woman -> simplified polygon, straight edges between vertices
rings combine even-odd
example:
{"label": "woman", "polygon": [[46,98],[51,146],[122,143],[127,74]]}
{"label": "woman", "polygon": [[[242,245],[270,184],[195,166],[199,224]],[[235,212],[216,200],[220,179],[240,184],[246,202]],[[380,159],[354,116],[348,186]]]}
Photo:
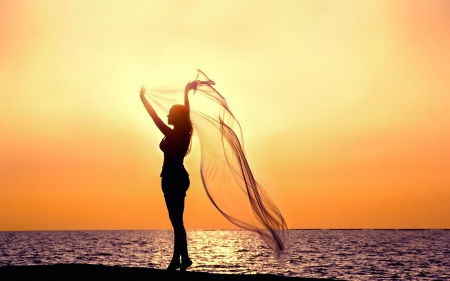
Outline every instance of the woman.
{"label": "woman", "polygon": [[184,95],[184,105],[176,105],[172,106],[167,117],[169,125],[173,125],[173,129],[165,124],[158,116],[152,106],[144,96],[146,91],[144,86],[141,87],[140,94],[141,99],[145,107],[155,124],[164,135],[164,137],[159,145],[164,154],[164,160],[161,175],[161,185],[169,215],[174,231],[174,247],[172,259],[167,269],[173,271],[179,268],[184,271],[193,264],[188,255],[186,233],[183,222],[184,202],[185,196],[190,184],[189,176],[183,164],[184,157],[189,153],[190,149],[193,127],[190,118],[190,108],[188,96],[189,91],[197,88],[198,81],[188,82],[185,88]]}
{"label": "woman", "polygon": [[[205,192],[216,209],[229,221],[240,228],[257,233],[279,258],[285,257],[287,252],[288,227],[280,211],[263,188],[256,180],[245,155],[242,129],[238,121],[232,112],[225,98],[214,88],[215,82],[207,77],[202,71],[198,69],[196,81],[185,86],[178,83],[150,89],[146,95],[152,103],[165,112],[169,112],[169,124],[174,124],[174,129],[169,128],[159,119],[147,100],[143,99],[144,104],[157,125],[166,137],[160,145],[164,153],[164,163],[162,177],[162,184],[170,217],[175,231],[175,244],[174,255],[169,269],[180,267],[184,270],[191,263],[188,257],[185,235],[182,219],[185,191],[189,184],[187,174],[182,166],[183,159],[187,151],[192,132],[192,126],[195,128],[201,153],[200,174]],[[195,94],[188,100],[187,94],[191,89],[195,89]],[[185,106],[173,105],[182,101],[184,97]],[[179,258],[180,254],[183,260],[180,265]]]}

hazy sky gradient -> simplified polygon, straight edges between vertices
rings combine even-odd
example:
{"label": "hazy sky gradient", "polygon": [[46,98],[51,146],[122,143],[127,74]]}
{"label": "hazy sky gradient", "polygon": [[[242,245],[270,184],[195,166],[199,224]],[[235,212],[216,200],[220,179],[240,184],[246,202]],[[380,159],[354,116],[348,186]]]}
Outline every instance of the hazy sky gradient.
{"label": "hazy sky gradient", "polygon": [[[284,215],[290,228],[450,228],[450,29],[450,1],[440,1],[355,1],[41,1],[0,1],[0,216],[0,230],[65,229],[132,229],[171,228],[159,182],[163,153],[157,148],[162,136],[141,104],[138,92],[141,84],[152,87],[194,79],[197,67],[216,81],[218,91],[225,96],[243,128],[247,154],[257,180],[263,185]],[[199,150],[195,138],[193,152],[184,160],[192,179],[187,198],[185,218],[187,228],[228,228],[233,227],[214,208],[204,193],[199,174]]]}

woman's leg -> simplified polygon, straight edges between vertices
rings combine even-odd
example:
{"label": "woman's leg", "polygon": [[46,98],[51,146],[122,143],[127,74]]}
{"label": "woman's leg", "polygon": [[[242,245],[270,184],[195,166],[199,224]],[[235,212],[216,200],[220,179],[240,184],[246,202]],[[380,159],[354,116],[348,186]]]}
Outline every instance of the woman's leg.
{"label": "woman's leg", "polygon": [[166,194],[165,199],[167,208],[169,213],[169,217],[173,227],[174,231],[174,250],[172,259],[171,264],[178,265],[180,256],[184,265],[190,264],[190,260],[188,255],[187,244],[187,240],[186,233],[183,220],[184,206],[184,196],[167,196]]}
{"label": "woman's leg", "polygon": [[169,216],[171,222],[174,230],[174,250],[172,260],[168,269],[177,269],[180,265],[180,255],[182,259],[181,267],[185,269],[191,265],[192,263],[189,258],[188,254],[186,233],[183,220],[185,193],[189,187],[190,184],[189,177],[162,177],[162,187]]}

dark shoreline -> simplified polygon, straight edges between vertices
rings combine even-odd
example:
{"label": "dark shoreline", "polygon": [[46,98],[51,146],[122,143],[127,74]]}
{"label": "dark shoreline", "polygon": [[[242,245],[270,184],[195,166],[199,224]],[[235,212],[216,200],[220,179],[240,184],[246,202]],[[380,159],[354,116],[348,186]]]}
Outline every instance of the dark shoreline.
{"label": "dark shoreline", "polygon": [[0,267],[0,280],[4,281],[15,280],[96,280],[94,281],[103,280],[181,280],[231,280],[235,281],[244,280],[290,280],[317,281],[326,279],[290,277],[279,276],[267,274],[244,275],[232,274],[217,274],[198,272],[168,272],[164,270],[157,269],[126,267],[97,265],[79,264],[57,264],[53,265],[31,266],[18,266]]}

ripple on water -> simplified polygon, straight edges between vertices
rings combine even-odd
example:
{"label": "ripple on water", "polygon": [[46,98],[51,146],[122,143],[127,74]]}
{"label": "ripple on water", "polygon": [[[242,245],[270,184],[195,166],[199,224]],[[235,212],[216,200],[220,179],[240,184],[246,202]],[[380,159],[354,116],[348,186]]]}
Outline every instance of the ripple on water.
{"label": "ripple on water", "polygon": [[[419,231],[381,231],[366,230],[354,231],[326,230],[290,231],[290,248],[285,260],[281,262],[275,259],[270,251],[260,240],[258,236],[244,231],[234,230],[207,231],[193,230],[188,232],[189,251],[194,262],[191,271],[244,274],[267,273],[280,275],[325,278],[333,278],[347,280],[379,280],[383,279],[426,280],[450,280],[450,231],[429,230]],[[172,250],[173,232],[162,231],[59,231],[37,232],[0,232],[0,266],[23,265],[36,265],[62,263],[83,263],[140,267],[165,268],[170,261]]]}

